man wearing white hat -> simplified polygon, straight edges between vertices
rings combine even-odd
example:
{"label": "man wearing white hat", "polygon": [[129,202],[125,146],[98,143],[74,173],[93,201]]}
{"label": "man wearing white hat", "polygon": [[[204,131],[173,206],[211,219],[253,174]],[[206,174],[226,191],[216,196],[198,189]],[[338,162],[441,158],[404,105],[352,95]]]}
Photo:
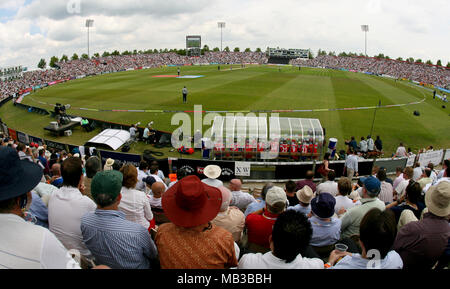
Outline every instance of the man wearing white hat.
{"label": "man wearing white hat", "polygon": [[223,182],[217,179],[218,178],[219,178],[222,172],[221,168],[219,166],[215,165],[210,165],[204,168],[204,174],[207,178],[208,179],[203,179],[202,182],[210,186],[212,186],[218,188],[223,186]]}
{"label": "man wearing white hat", "polygon": [[450,220],[450,182],[443,182],[430,188],[425,195],[425,202],[429,212],[424,215],[422,220],[415,222],[411,222],[401,228],[397,235],[393,248],[400,254],[404,264],[404,269],[431,269],[436,263],[446,249],[450,235],[449,218]]}

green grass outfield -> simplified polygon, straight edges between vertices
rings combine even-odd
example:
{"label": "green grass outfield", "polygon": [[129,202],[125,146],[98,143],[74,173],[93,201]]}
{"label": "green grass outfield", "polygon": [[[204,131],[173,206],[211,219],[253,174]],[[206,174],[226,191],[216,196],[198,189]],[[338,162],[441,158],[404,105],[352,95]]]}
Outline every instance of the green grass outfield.
{"label": "green grass outfield", "polygon": [[[75,107],[109,110],[117,109],[134,110],[171,110],[192,111],[195,105],[203,105],[203,110],[289,110],[341,108],[376,106],[381,99],[382,105],[401,104],[420,101],[426,96],[426,101],[417,105],[378,109],[373,135],[381,135],[387,155],[393,152],[401,141],[414,150],[431,145],[437,148],[450,148],[450,132],[449,109],[442,109],[443,101],[433,100],[431,91],[415,87],[408,83],[357,73],[320,69],[310,69],[304,68],[300,71],[293,67],[282,67],[280,73],[278,67],[268,66],[251,66],[241,70],[237,64],[231,72],[228,66],[222,66],[222,71],[218,71],[217,66],[194,66],[181,68],[183,75],[202,75],[206,77],[195,79],[151,78],[155,75],[168,74],[176,74],[177,67],[115,73],[72,81],[42,90],[25,98],[24,104],[41,107],[49,110],[53,107],[37,103],[35,100],[50,103],[70,104]],[[335,137],[339,140],[338,149],[344,148],[344,140],[354,136],[358,139],[362,136],[366,137],[370,132],[375,110],[357,110],[351,111],[280,113],[281,117],[318,118],[326,130],[327,138]],[[42,116],[26,112],[9,103],[0,109],[0,117],[10,127],[32,135],[75,145],[82,145],[100,131],[86,133],[77,128],[71,137],[54,138],[42,129],[51,121],[50,116]],[[172,132],[178,126],[171,126],[172,113],[99,112],[70,109],[68,114],[90,117],[125,124],[141,122],[142,126],[151,121],[155,121],[155,129]],[[182,104],[181,89],[186,85],[189,91],[188,104]],[[140,143],[133,147],[131,152],[140,153],[148,147]],[[417,117],[413,115],[414,110],[420,110],[421,116]],[[205,125],[204,131],[210,127]]]}

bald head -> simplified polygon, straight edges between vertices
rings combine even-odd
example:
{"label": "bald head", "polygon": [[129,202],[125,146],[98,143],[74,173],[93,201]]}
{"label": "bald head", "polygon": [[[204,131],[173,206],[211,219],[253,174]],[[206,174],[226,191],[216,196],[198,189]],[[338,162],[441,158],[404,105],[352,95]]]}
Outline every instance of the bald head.
{"label": "bald head", "polygon": [[165,191],[165,187],[163,183],[159,182],[155,182],[152,186],[151,189],[153,194],[155,198],[160,198],[161,196]]}
{"label": "bald head", "polygon": [[229,205],[231,201],[231,197],[232,195],[230,190],[223,186],[222,186],[218,188],[221,192],[222,194],[222,205],[220,209],[220,212],[224,212],[228,210]]}
{"label": "bald head", "polygon": [[238,179],[234,179],[230,181],[230,190],[233,191],[240,191],[242,187],[242,182]]}
{"label": "bald head", "polygon": [[54,163],[56,164],[53,164],[51,168],[51,172],[53,176],[60,176],[61,174],[61,165],[58,163]]}

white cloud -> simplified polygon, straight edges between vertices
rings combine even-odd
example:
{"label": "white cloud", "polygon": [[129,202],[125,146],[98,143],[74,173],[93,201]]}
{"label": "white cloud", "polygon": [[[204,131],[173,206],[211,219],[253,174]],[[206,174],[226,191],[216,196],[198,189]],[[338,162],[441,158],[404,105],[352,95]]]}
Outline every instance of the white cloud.
{"label": "white cloud", "polygon": [[[363,23],[371,26],[368,35],[368,55],[383,53],[392,57],[411,57],[434,61],[441,59],[445,65],[450,59],[448,49],[450,45],[450,21],[448,17],[450,10],[447,0],[430,0],[425,3],[409,0],[369,0],[365,1],[349,0],[336,1],[328,0],[281,0],[277,1],[261,0],[165,0],[90,0],[81,0],[80,14],[67,13],[67,3],[74,0],[35,0],[28,4],[23,1],[1,1],[1,6],[19,8],[17,15],[6,23],[0,23],[0,66],[21,64],[34,68],[41,57],[48,59],[54,55],[59,56],[85,53],[87,49],[85,21],[88,16],[96,21],[91,31],[91,52],[99,52],[117,50],[140,50],[154,48],[181,48],[185,46],[185,36],[189,34],[202,35],[202,42],[212,47],[220,47],[220,31],[217,26],[217,21],[225,21],[227,25],[223,32],[224,46],[246,48],[277,46],[288,48],[311,48],[315,53],[320,48],[329,51],[364,52],[364,35],[360,28]],[[40,33],[29,34],[32,26],[38,26]]]}

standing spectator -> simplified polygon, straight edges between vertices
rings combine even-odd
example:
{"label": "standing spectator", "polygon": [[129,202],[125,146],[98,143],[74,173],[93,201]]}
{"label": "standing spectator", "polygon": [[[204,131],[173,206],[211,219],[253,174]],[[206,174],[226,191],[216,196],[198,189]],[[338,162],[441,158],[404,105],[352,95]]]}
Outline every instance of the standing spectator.
{"label": "standing spectator", "polygon": [[93,199],[91,193],[91,183],[94,176],[100,171],[101,171],[101,162],[99,158],[95,156],[91,156],[86,162],[85,168],[86,172],[86,178],[84,178],[84,187],[85,185],[84,195],[88,196],[91,199]]}
{"label": "standing spectator", "polygon": [[398,223],[401,215],[404,210],[411,210],[414,214],[417,219],[420,219],[423,210],[426,206],[420,202],[420,198],[422,189],[421,190],[420,184],[412,180],[411,179],[406,189],[405,195],[401,199],[394,202],[386,206],[386,209],[390,209],[394,212],[396,219],[397,223]]}
{"label": "standing spectator", "polygon": [[408,157],[406,150],[406,149],[403,144],[404,143],[400,143],[394,156],[392,157],[393,159],[399,157],[397,158],[401,158]]}
{"label": "standing spectator", "polygon": [[379,180],[372,176],[362,179],[363,186],[361,203],[363,204],[352,208],[343,215],[341,219],[342,220],[341,233],[341,239],[347,238],[356,235],[360,235],[359,229],[361,221],[366,213],[372,209],[375,208],[382,210],[385,210],[385,204],[377,198],[380,192],[381,188],[381,184]]}
{"label": "standing spectator", "polygon": [[[234,241],[231,233],[211,223],[220,210],[222,197],[219,189],[203,184],[197,176],[188,176],[179,181],[164,194],[162,200],[163,210],[172,223],[161,224],[158,229],[155,239],[159,254],[162,269],[224,269],[238,266]],[[194,244],[208,244],[205,246],[198,246]]]}
{"label": "standing spectator", "polygon": [[340,218],[342,216],[341,211],[344,212],[348,210],[356,205],[356,203],[351,200],[348,196],[352,191],[352,185],[351,180],[345,177],[343,177],[339,180],[338,185],[338,193],[336,197],[335,212]]}
{"label": "standing spectator", "polygon": [[272,228],[278,216],[286,209],[287,199],[284,190],[276,186],[275,186],[268,190],[266,197],[266,208],[260,211],[251,214],[247,216],[246,221],[246,225],[248,237],[248,242],[255,245],[268,249],[270,248],[269,238],[272,232]]}
{"label": "standing spectator", "polygon": [[322,193],[315,198],[311,201],[312,215],[310,219],[309,219],[313,230],[313,234],[310,243],[311,246],[318,247],[322,247],[331,245],[336,243],[340,240],[341,220],[338,218],[333,217],[335,213],[335,208],[336,200],[331,194],[327,193]]}
{"label": "standing spectator", "polygon": [[51,195],[48,205],[48,218],[50,231],[54,233],[67,249],[75,249],[80,251],[81,255],[88,258],[92,257],[90,252],[84,243],[80,227],[81,221],[81,217],[86,213],[95,211],[96,205],[91,199],[83,195],[84,189],[84,185],[81,159],[72,157],[66,159],[62,164],[61,168],[63,180],[63,185],[57,193]]}
{"label": "standing spectator", "polygon": [[335,180],[336,175],[335,171],[331,170],[328,173],[327,177],[327,181],[318,185],[316,190],[316,194],[327,193],[328,193],[335,197],[337,195],[338,191],[338,184]]}
{"label": "standing spectator", "polygon": [[377,174],[377,178],[381,183],[381,190],[379,195],[378,198],[386,204],[392,203],[394,198],[392,185],[387,182],[386,181],[386,171],[380,169]]}
{"label": "standing spectator", "polygon": [[202,182],[206,184],[217,188],[223,186],[223,182],[217,179],[220,177],[220,176],[222,172],[221,168],[219,166],[215,165],[208,165],[208,166],[204,168],[204,174],[207,178],[202,180]]}
{"label": "standing spectator", "polygon": [[311,210],[311,200],[313,199],[314,195],[313,191],[312,190],[309,186],[305,185],[301,190],[297,191],[296,196],[299,200],[299,204],[295,206],[291,207],[288,207],[288,210],[294,210],[302,213],[307,216],[310,214]]}
{"label": "standing spectator", "polygon": [[289,202],[289,206],[296,206],[299,202],[299,201],[296,195],[296,183],[292,181],[288,181],[285,186],[286,195]]}
{"label": "standing spectator", "polygon": [[141,191],[135,189],[137,182],[137,168],[130,164],[126,164],[128,165],[123,166],[120,171],[123,175],[123,181],[121,195],[121,199],[120,203],[118,207],[125,215],[127,220],[137,223],[141,225],[149,230],[151,229],[150,223],[153,219],[153,214],[151,209],[149,200],[145,193]]}
{"label": "standing spectator", "polygon": [[43,175],[43,172],[40,166],[26,160],[20,160],[16,150],[8,147],[0,147],[0,174],[2,177],[0,181],[0,250],[0,263],[3,268],[18,269],[57,269],[80,268],[79,264],[72,259],[63,245],[55,236],[55,235],[45,228],[29,223],[24,220],[24,211],[32,201],[32,196],[31,191],[40,181]]}
{"label": "standing spectator", "polygon": [[302,189],[306,185],[310,187],[313,191],[314,193],[316,190],[316,185],[313,180],[314,178],[314,173],[312,170],[308,170],[306,174],[306,179],[301,181],[297,182],[297,186],[296,190],[298,191]]}
{"label": "standing spectator", "polygon": [[93,178],[91,192],[94,199],[98,207],[94,212],[88,213],[81,218],[81,229],[84,241],[95,257],[97,263],[104,264],[113,269],[147,269],[157,267],[153,264],[157,263],[157,249],[146,228],[139,224],[126,220],[125,214],[118,209],[121,199],[121,192],[123,177],[120,172],[114,170],[97,173]]}
{"label": "standing spectator", "polygon": [[381,141],[380,136],[377,136],[376,140],[375,141],[375,147],[377,151],[382,152],[383,148],[382,139]]}
{"label": "standing spectator", "polygon": [[425,196],[425,202],[429,213],[425,213],[422,220],[415,222],[411,222],[402,227],[398,233],[393,247],[401,256],[406,269],[424,269],[428,270],[432,268],[446,249],[450,235],[449,217],[450,215],[450,182],[442,182],[435,186],[431,187],[427,192]]}
{"label": "standing spectator", "polygon": [[44,168],[44,174],[46,174],[46,175],[50,173],[50,170],[48,165],[48,161],[45,155],[46,150],[42,148],[37,152],[39,153],[38,158],[39,162],[41,163]]}
{"label": "standing spectator", "polygon": [[[361,220],[360,229],[360,242],[362,253],[357,254],[346,252],[339,252],[335,249],[330,256],[328,266],[333,266],[332,269],[403,269],[403,264],[402,259],[398,253],[391,249],[397,233],[397,226],[392,212],[388,210],[381,210],[373,207]],[[374,258],[381,258],[379,259],[373,259],[372,250],[376,250],[379,256]],[[337,260],[342,257],[344,258],[336,264]]]}
{"label": "standing spectator", "polygon": [[261,198],[259,198],[254,202],[248,206],[244,214],[245,214],[245,217],[252,213],[260,210],[264,208],[265,208],[266,204],[265,200],[266,196],[268,190],[275,186],[273,183],[267,183],[262,189],[261,194]]}
{"label": "standing spectator", "polygon": [[234,206],[238,208],[243,211],[245,211],[249,204],[256,202],[255,198],[251,195],[249,193],[245,193],[241,191],[242,186],[242,182],[238,179],[233,179],[232,181],[231,179],[229,186],[232,196],[230,206]]}
{"label": "standing spectator", "polygon": [[136,124],[132,124],[129,130],[130,134],[130,138],[132,141],[136,141],[137,139],[137,135],[138,129],[137,131],[137,126]]}
{"label": "standing spectator", "polygon": [[358,148],[357,143],[354,136],[352,136],[350,141],[346,141],[345,144],[348,145],[348,151],[349,155],[352,151],[357,151]]}
{"label": "standing spectator", "polygon": [[225,187],[218,187],[222,194],[222,205],[218,214],[212,222],[215,225],[223,228],[230,232],[233,236],[234,241],[238,243],[241,239],[242,235],[245,225],[245,217],[241,210],[235,207],[230,207],[231,197],[232,199],[232,193]]}
{"label": "standing spectator", "polygon": [[348,178],[353,179],[354,176],[358,176],[358,159],[356,150],[351,150],[346,160],[344,168],[344,173],[342,173],[348,177]]}
{"label": "standing spectator", "polygon": [[364,137],[361,137],[361,140],[359,144],[360,151],[363,156],[365,156],[367,154],[368,148],[367,142]]}
{"label": "standing spectator", "polygon": [[375,145],[373,139],[372,140],[371,135],[368,135],[367,138],[367,146],[368,152],[372,152],[375,151]]}
{"label": "standing spectator", "polygon": [[309,245],[312,234],[312,230],[311,225],[304,214],[294,211],[289,210],[281,214],[277,219],[273,227],[272,233],[269,240],[271,251],[265,254],[258,253],[256,254],[244,254],[239,262],[238,269],[323,269],[323,261],[316,258],[307,258],[303,257]]}

